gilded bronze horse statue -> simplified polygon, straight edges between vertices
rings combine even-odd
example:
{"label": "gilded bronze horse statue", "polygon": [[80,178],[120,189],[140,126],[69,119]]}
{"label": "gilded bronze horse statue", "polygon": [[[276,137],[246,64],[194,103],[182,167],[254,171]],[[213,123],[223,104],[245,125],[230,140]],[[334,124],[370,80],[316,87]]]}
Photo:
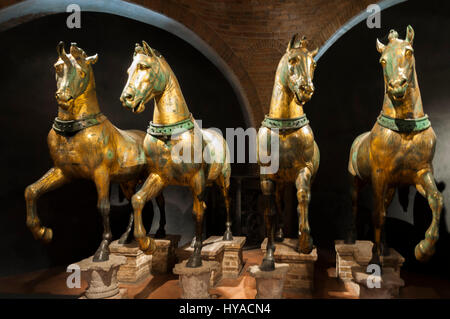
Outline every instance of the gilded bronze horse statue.
{"label": "gilded bronze horse statue", "polygon": [[[154,99],[153,120],[150,124],[143,145],[144,150],[151,169],[147,179],[142,187],[131,199],[135,214],[134,235],[144,253],[151,254],[155,247],[154,240],[145,235],[145,229],[142,223],[142,209],[146,202],[158,195],[168,185],[175,185],[188,186],[193,194],[193,216],[196,222],[196,227],[193,245],[194,251],[187,263],[187,267],[200,267],[202,263],[201,258],[203,222],[203,217],[206,206],[204,199],[206,186],[216,183],[220,188],[224,198],[227,214],[226,230],[223,239],[232,240],[230,213],[230,201],[228,196],[231,172],[228,146],[221,134],[213,130],[200,129],[189,110],[176,77],[170,66],[161,54],[143,41],[142,45],[136,44],[132,63],[128,69],[128,80],[125,86],[120,99],[125,107],[136,113],[140,113],[145,109],[145,105],[149,100]],[[183,152],[183,159],[177,156]]]}
{"label": "gilded bronze horse statue", "polygon": [[[310,100],[314,91],[313,76],[316,65],[314,58],[319,49],[309,51],[307,47],[308,42],[304,36],[301,40],[296,33],[289,42],[286,52],[282,57],[278,65],[276,73],[269,113],[265,118],[258,133],[258,155],[259,165],[264,167],[260,160],[261,153],[270,154],[270,141],[277,138],[279,142],[279,168],[277,172],[267,173],[260,172],[261,189],[265,199],[265,209],[264,213],[266,229],[268,238],[266,254],[260,267],[264,271],[274,270],[274,240],[283,241],[282,202],[282,196],[287,183],[295,183],[297,190],[299,224],[298,228],[299,240],[298,251],[307,254],[313,250],[313,243],[310,233],[310,226],[308,220],[308,210],[311,194],[310,188],[319,166],[320,155],[318,147],[314,140],[314,136],[303,109],[304,104]],[[275,235],[276,223],[278,228]]]}
{"label": "gilded bronze horse statue", "polygon": [[[97,206],[103,220],[103,239],[93,258],[94,261],[104,261],[109,259],[109,244],[112,238],[109,220],[110,205],[109,192],[111,182],[118,182],[127,199],[131,202],[131,197],[135,192],[136,186],[144,181],[148,173],[147,163],[143,147],[145,132],[135,130],[123,131],[117,128],[101,113],[96,94],[94,75],[92,65],[97,62],[98,55],[87,56],[85,52],[73,42],[70,48],[70,54],[66,54],[63,41],[57,45],[58,59],[54,66],[56,71],[58,114],[48,135],[47,140],[51,157],[54,165],[47,173],[36,182],[26,188],[25,193],[27,212],[26,222],[34,237],[46,243],[51,242],[53,235],[52,229],[41,226],[37,213],[36,201],[42,194],[55,189],[75,179],[85,179],[92,180],[96,185],[98,197]],[[161,195],[157,200],[161,215],[162,222],[158,231],[158,236],[164,236],[164,199]],[[120,238],[119,243],[126,243],[133,221],[133,214],[131,214],[127,231]]]}
{"label": "gilded bronze horse statue", "polygon": [[380,62],[383,70],[385,87],[384,100],[381,113],[371,131],[358,136],[353,142],[350,153],[348,168],[350,174],[353,218],[352,228],[347,239],[347,243],[353,243],[356,238],[355,222],[357,214],[357,206],[358,196],[362,186],[372,184],[374,203],[373,220],[375,241],[373,249],[372,263],[380,264],[380,257],[389,253],[385,239],[385,223],[386,211],[393,198],[397,186],[414,185],[419,193],[427,199],[433,215],[431,224],[426,232],[425,237],[415,248],[415,258],[420,261],[426,261],[434,254],[435,246],[439,236],[439,226],[440,216],[443,204],[443,197],[437,188],[434,179],[432,161],[435,153],[436,137],[427,115],[423,111],[421,96],[417,79],[413,46],[414,32],[412,27],[408,26],[405,40],[399,39],[396,30],[391,30],[388,37],[389,42],[385,46],[377,39],[376,48],[381,55]]}

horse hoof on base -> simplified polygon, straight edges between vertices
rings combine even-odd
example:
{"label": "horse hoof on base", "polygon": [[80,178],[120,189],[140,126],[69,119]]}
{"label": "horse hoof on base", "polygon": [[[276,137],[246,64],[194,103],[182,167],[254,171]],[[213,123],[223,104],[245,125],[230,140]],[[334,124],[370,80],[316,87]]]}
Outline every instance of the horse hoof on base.
{"label": "horse hoof on base", "polygon": [[263,260],[259,268],[263,271],[271,271],[275,270],[275,263],[273,259],[263,259]]}
{"label": "horse hoof on base", "polygon": [[231,231],[227,230],[227,232],[226,230],[223,236],[223,240],[226,241],[231,241],[233,240],[233,236]]}
{"label": "horse hoof on base", "polygon": [[139,246],[142,251],[147,255],[152,255],[156,250],[156,245],[155,241],[151,238],[147,236],[145,236],[145,237],[139,240]]}
{"label": "horse hoof on base", "polygon": [[191,256],[187,262],[186,265],[186,267],[191,268],[197,268],[202,266],[202,260],[200,256],[195,255],[191,255]]}
{"label": "horse hoof on base", "polygon": [[109,252],[105,250],[98,250],[95,254],[93,258],[93,262],[99,262],[108,261],[109,259]]}
{"label": "horse hoof on base", "polygon": [[161,239],[166,237],[166,233],[164,229],[158,229],[156,232],[154,237],[158,239]]}
{"label": "horse hoof on base", "polygon": [[274,237],[274,240],[277,242],[283,242],[284,238],[284,234],[282,229],[279,229],[276,233]]}
{"label": "horse hoof on base", "polygon": [[354,233],[352,232],[348,233],[344,240],[344,244],[348,244],[352,245],[355,244],[356,240],[356,237]]}
{"label": "horse hoof on base", "polygon": [[311,253],[311,252],[313,249],[313,242],[310,236],[308,235],[301,235],[299,239],[299,243],[298,250],[300,253],[307,254]]}
{"label": "horse hoof on base", "polygon": [[430,248],[425,240],[423,240],[418,244],[416,245],[415,250],[415,257],[418,261],[423,262],[427,262],[435,252],[435,248],[433,247]]}

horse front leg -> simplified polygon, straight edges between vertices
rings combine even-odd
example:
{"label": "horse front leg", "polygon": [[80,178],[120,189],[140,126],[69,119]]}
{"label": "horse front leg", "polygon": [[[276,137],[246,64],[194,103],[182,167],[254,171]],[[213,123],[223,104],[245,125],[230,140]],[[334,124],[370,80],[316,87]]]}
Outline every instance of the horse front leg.
{"label": "horse front leg", "polygon": [[222,239],[225,241],[232,241],[233,237],[231,229],[232,223],[231,219],[230,206],[229,188],[230,186],[229,175],[228,173],[226,177],[224,174],[221,174],[219,178],[217,179],[216,183],[219,187],[221,191],[222,195],[224,199],[226,210],[226,225],[225,223],[226,229]]}
{"label": "horse front leg", "polygon": [[261,188],[264,198],[264,217],[266,229],[267,239],[266,253],[260,266],[260,269],[264,271],[273,271],[275,268],[274,251],[275,253],[274,236],[274,224],[276,215],[276,211],[274,207],[274,194],[275,184],[272,180],[266,179],[261,179]]}
{"label": "horse front leg", "polygon": [[425,239],[420,241],[415,248],[415,255],[416,259],[422,262],[426,261],[435,253],[435,245],[439,237],[439,226],[441,213],[443,205],[443,195],[439,192],[435,183],[434,177],[431,171],[426,171],[426,172],[418,174],[418,180],[417,184],[423,188],[421,191],[420,187],[416,186],[418,190],[423,196],[427,198],[430,207],[432,211],[432,221],[425,234]]}
{"label": "horse front leg", "polygon": [[280,182],[276,184],[275,195],[275,199],[277,211],[277,230],[274,236],[275,236],[274,240],[281,243],[284,239],[284,234],[283,229],[284,225],[283,206],[284,208],[283,201],[285,186],[285,184],[284,184]]}
{"label": "horse front leg", "polygon": [[[120,184],[120,186],[126,198],[129,202],[129,206],[132,207],[131,204],[131,199],[134,193],[135,188],[136,186],[136,182],[132,181],[134,182],[125,182]],[[121,236],[118,242],[120,244],[125,244],[130,242],[130,236],[131,230],[133,226],[134,218],[133,212],[131,212],[129,217],[129,221],[127,227],[125,231]]]}
{"label": "horse front leg", "polygon": [[165,238],[166,236],[165,227],[166,223],[165,204],[165,200],[162,191],[156,198],[156,202],[158,206],[160,214],[160,218],[159,227],[155,234],[155,238]]}
{"label": "horse front leg", "polygon": [[109,258],[109,245],[112,239],[109,216],[110,212],[110,206],[109,195],[110,181],[109,170],[103,167],[96,170],[94,174],[94,181],[96,185],[98,198],[97,203],[97,208],[101,215],[102,216],[103,228],[102,242],[94,255],[93,260],[95,262],[107,261]]}
{"label": "horse front leg", "polygon": [[312,251],[313,247],[313,241],[310,233],[311,233],[308,214],[309,212],[309,206],[311,195],[310,187],[311,185],[311,178],[312,174],[309,168],[305,167],[300,171],[296,180],[297,195],[298,203],[298,208],[297,206],[299,224],[298,228],[299,232],[299,245],[298,249],[300,253],[308,254]]}
{"label": "horse front leg", "polygon": [[27,213],[26,224],[32,233],[35,239],[41,240],[45,243],[49,243],[52,239],[53,233],[51,229],[46,227],[41,226],[39,216],[38,218],[36,203],[37,199],[43,194],[51,190],[53,190],[65,184],[68,180],[64,175],[61,169],[57,168],[52,168],[36,182],[25,188],[25,196]]}
{"label": "horse front leg", "polygon": [[153,239],[146,235],[146,231],[143,224],[142,215],[142,211],[146,203],[156,196],[161,192],[165,185],[165,184],[160,175],[153,173],[151,173],[146,180],[144,184],[141,188],[136,194],[132,196],[132,204],[134,212],[134,236],[139,245],[140,249],[146,254],[152,254],[156,249],[156,244]]}
{"label": "horse front leg", "polygon": [[356,226],[357,222],[358,202],[359,194],[363,183],[361,179],[357,176],[350,174],[350,191],[352,203],[352,220],[350,225],[350,229],[348,229],[346,238],[344,239],[345,244],[354,244],[357,238],[357,231]]}
{"label": "horse front leg", "polygon": [[201,267],[202,263],[201,252],[202,246],[203,224],[204,210],[206,209],[206,205],[204,201],[205,189],[205,178],[203,170],[200,170],[192,179],[190,183],[190,187],[192,191],[193,195],[193,217],[195,218],[196,226],[194,246],[194,250],[192,254],[186,263],[186,267],[193,268]]}

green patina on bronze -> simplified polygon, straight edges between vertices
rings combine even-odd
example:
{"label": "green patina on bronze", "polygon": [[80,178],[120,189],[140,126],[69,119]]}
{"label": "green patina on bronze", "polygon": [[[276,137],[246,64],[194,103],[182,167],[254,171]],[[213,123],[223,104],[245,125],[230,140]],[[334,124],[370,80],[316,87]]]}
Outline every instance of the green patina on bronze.
{"label": "green patina on bronze", "polygon": [[297,129],[302,127],[308,124],[309,122],[305,115],[295,118],[280,119],[276,118],[270,118],[270,117],[266,115],[264,120],[262,122],[262,126],[269,128],[276,128],[282,130],[293,129]]}
{"label": "green patina on bronze", "polygon": [[52,127],[55,132],[61,135],[72,135],[86,128],[102,123],[106,118],[106,117],[99,119],[103,114],[101,112],[79,120],[60,120],[57,116],[55,119]]}
{"label": "green patina on bronze", "polygon": [[431,125],[427,115],[423,117],[414,119],[402,119],[394,118],[384,115],[382,112],[377,119],[378,124],[391,130],[403,133],[416,132],[422,131],[430,127]]}
{"label": "green patina on bronze", "polygon": [[147,130],[147,134],[154,136],[170,136],[176,134],[180,134],[186,131],[190,130],[194,128],[194,124],[192,120],[192,117],[190,117],[186,119],[176,123],[164,125],[162,124],[155,124],[151,121]]}

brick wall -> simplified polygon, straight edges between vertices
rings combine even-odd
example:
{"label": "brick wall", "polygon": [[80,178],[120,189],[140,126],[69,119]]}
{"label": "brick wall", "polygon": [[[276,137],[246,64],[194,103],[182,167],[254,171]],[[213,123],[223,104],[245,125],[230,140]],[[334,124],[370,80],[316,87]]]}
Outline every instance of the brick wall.
{"label": "brick wall", "polygon": [[[366,8],[374,0],[127,0],[165,15],[183,24],[194,32],[207,43],[221,56],[238,78],[248,100],[251,108],[249,112],[254,120],[254,124],[258,125],[268,111],[276,66],[284,51],[291,36],[296,33],[307,36],[311,41],[311,47],[321,46],[332,34],[351,18]],[[0,4],[0,9],[15,3],[21,2],[21,0],[3,0]]]}

